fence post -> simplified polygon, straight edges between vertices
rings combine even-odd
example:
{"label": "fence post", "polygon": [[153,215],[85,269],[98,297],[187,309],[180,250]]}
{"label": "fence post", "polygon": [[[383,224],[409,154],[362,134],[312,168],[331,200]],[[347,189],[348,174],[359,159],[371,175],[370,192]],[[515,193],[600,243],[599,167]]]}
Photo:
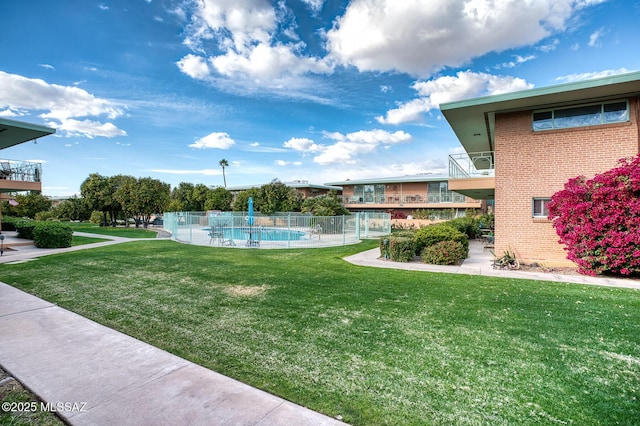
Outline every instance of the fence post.
{"label": "fence post", "polygon": [[342,227],[343,233],[342,231],[343,240],[342,245],[346,245],[346,237],[345,220],[345,215],[342,215]]}
{"label": "fence post", "polygon": [[[360,212],[356,213],[355,224],[355,236],[356,240],[359,240],[360,238]],[[366,214],[365,212],[365,216],[366,218]]]}
{"label": "fence post", "polygon": [[291,214],[289,211],[287,218],[288,219],[287,224],[288,235],[287,238],[287,247],[290,248],[291,246]]}

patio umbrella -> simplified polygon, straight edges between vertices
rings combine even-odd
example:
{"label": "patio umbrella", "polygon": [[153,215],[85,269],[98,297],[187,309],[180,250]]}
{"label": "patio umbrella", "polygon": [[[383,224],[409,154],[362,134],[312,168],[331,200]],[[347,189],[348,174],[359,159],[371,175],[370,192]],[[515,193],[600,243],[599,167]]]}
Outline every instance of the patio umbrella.
{"label": "patio umbrella", "polygon": [[246,219],[249,226],[249,238],[246,245],[249,247],[257,246],[259,243],[253,239],[252,225],[254,224],[254,214],[253,199],[251,196],[248,201],[248,215]]}
{"label": "patio umbrella", "polygon": [[254,222],[254,213],[253,198],[251,197],[249,197],[248,202],[248,214],[247,221],[250,226],[252,226]]}

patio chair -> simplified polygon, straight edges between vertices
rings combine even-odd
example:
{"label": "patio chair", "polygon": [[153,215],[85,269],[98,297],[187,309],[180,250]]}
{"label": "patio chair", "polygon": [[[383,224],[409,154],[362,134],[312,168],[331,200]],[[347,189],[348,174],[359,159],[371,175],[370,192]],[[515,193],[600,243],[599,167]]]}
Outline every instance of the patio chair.
{"label": "patio chair", "polygon": [[8,162],[4,162],[0,163],[0,178],[3,179],[9,179],[12,174],[11,164]]}

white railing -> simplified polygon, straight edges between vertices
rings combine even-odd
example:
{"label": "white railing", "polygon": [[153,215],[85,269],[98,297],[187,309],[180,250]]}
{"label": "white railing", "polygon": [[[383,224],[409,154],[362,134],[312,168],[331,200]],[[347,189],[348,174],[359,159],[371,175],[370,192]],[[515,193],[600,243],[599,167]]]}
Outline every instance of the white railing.
{"label": "white railing", "polygon": [[463,153],[449,155],[449,177],[453,179],[484,177],[490,177],[494,176],[495,169],[494,160],[494,152],[490,151],[484,151],[486,152]]}
{"label": "white railing", "polygon": [[396,195],[371,197],[349,196],[339,196],[338,198],[344,205],[363,204],[378,204],[391,206],[420,204],[443,203],[466,203],[466,197],[456,193],[452,193],[450,194],[426,194]]}
{"label": "white railing", "polygon": [[42,169],[40,163],[16,160],[0,159],[0,179],[28,182],[41,182],[42,176]]}

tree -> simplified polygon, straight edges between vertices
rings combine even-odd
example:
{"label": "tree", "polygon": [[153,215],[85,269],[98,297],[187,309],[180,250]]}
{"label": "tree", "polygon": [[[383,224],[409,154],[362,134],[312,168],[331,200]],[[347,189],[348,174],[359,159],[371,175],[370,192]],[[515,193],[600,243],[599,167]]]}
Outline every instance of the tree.
{"label": "tree", "polygon": [[623,159],[619,161],[619,166],[588,180],[582,175],[568,181],[562,190],[553,195],[549,204],[549,217],[568,253],[567,258],[577,263],[581,273],[592,275],[606,272],[627,275],[640,273],[640,155],[631,160]]}
{"label": "tree", "polygon": [[6,216],[35,218],[37,213],[49,211],[51,208],[52,204],[51,200],[39,193],[36,192],[32,192],[26,195],[17,195],[13,197],[18,204],[14,206],[7,202],[3,202],[2,210]]}
{"label": "tree", "polygon": [[[99,211],[103,213],[103,220],[102,225],[107,226],[107,212],[111,212],[112,198],[113,192],[108,178],[96,173],[92,173],[81,185],[81,194],[88,206],[93,211]],[[115,221],[115,217],[112,217],[112,221]]]}
{"label": "tree", "polygon": [[173,188],[171,195],[171,200],[170,205],[168,209],[170,211],[192,211],[191,206],[191,195],[193,191],[194,185],[190,183],[185,182],[181,182],[177,187]]}
{"label": "tree", "polygon": [[[137,196],[137,187],[138,183],[137,179],[132,176],[125,176],[119,175],[114,182],[114,187],[115,191],[113,195],[114,199],[119,205],[124,214],[125,220],[125,226],[129,226],[129,218],[133,217],[135,213],[135,206],[134,201]],[[136,227],[139,225],[136,221]]]}
{"label": "tree", "polygon": [[128,223],[128,218],[133,217],[137,228],[142,224],[145,228],[148,227],[149,221],[152,214],[162,213],[169,203],[170,195],[170,185],[149,177],[136,179],[131,177],[130,179],[120,179],[121,184],[115,193],[114,197],[121,205]]}
{"label": "tree", "polygon": [[225,167],[228,167],[229,165],[228,161],[225,159],[221,159],[223,160],[220,160],[219,164],[222,168],[224,184],[224,188],[226,188],[226,182]]}
{"label": "tree", "polygon": [[256,202],[260,203],[259,202],[260,194],[260,188],[250,188],[250,189],[239,192],[233,204],[233,210],[239,212],[246,212],[248,209],[248,200],[251,196],[254,201],[254,207],[256,206]]}
{"label": "tree", "polygon": [[335,191],[330,191],[329,193],[306,199],[302,204],[302,213],[312,213],[316,216],[326,216],[349,215],[350,213],[340,202]]}
{"label": "tree", "polygon": [[91,212],[82,198],[81,199],[75,196],[67,200],[62,201],[58,206],[54,208],[55,217],[61,220],[71,220],[84,221],[89,219],[91,215]]}
{"label": "tree", "polygon": [[205,210],[210,210],[231,211],[231,203],[233,199],[231,192],[222,187],[218,187],[208,193],[208,197],[205,202]]}
{"label": "tree", "polygon": [[295,189],[288,186],[276,179],[271,182],[260,187],[260,194],[256,203],[256,207],[262,214],[271,214],[277,212],[285,212],[300,211],[302,204],[302,194]]}

